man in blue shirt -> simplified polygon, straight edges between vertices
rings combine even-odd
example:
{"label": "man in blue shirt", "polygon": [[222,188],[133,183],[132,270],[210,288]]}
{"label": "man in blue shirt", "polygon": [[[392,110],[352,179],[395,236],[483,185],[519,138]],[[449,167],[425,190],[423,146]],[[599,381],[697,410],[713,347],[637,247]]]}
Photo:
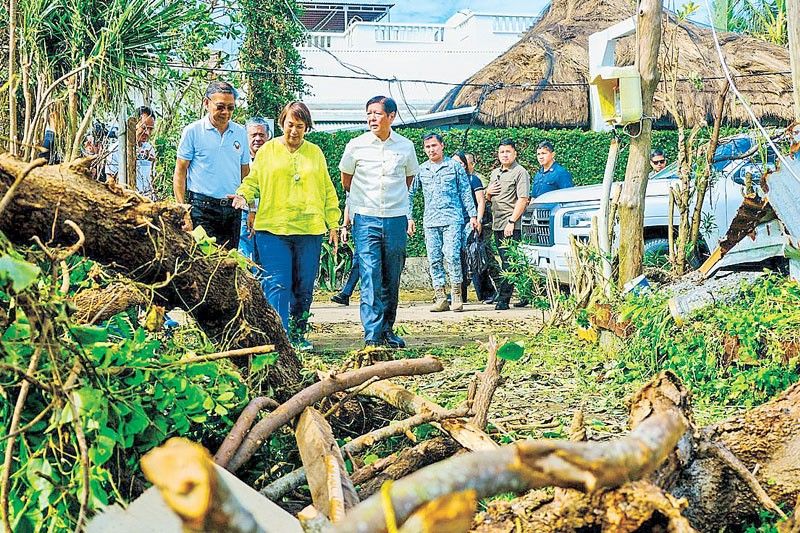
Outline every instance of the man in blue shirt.
{"label": "man in blue shirt", "polygon": [[574,186],[572,174],[555,161],[555,153],[553,144],[549,141],[542,141],[537,148],[537,160],[541,167],[532,179],[531,200],[547,192],[572,187]]}
{"label": "man in blue shirt", "polygon": [[[478,229],[477,212],[469,181],[464,168],[452,159],[443,155],[444,146],[442,138],[439,134],[431,133],[423,136],[424,150],[429,159],[420,166],[418,175],[412,186],[410,193],[411,199],[418,188],[422,189],[425,202],[423,221],[426,246],[436,301],[430,311],[437,312],[449,310],[463,311],[461,250],[465,213],[469,220],[469,224],[473,229]],[[451,290],[451,305],[447,302],[445,290],[446,281],[445,267],[450,278]]]}
{"label": "man in blue shirt", "polygon": [[230,120],[235,108],[236,92],[232,85],[226,82],[215,81],[209,84],[203,102],[207,115],[185,127],[178,147],[173,185],[175,197],[178,203],[189,203],[192,226],[202,225],[209,236],[215,237],[218,244],[234,249],[238,247],[241,219],[240,211],[232,207],[232,197],[243,179],[249,172],[250,157],[247,134],[244,127]]}

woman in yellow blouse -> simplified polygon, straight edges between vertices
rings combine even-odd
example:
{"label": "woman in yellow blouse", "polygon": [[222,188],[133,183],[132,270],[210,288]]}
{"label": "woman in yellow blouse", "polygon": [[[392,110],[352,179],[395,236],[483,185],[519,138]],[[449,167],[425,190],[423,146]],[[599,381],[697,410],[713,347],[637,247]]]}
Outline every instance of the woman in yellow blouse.
{"label": "woman in yellow blouse", "polygon": [[[252,225],[260,264],[264,270],[267,299],[279,314],[292,342],[301,350],[308,351],[314,347],[305,339],[308,313],[312,301],[314,284],[318,273],[322,242],[325,232],[335,249],[338,245],[339,201],[322,152],[318,146],[304,139],[306,132],[313,127],[310,111],[304,103],[296,101],[286,104],[278,120],[284,134],[264,144],[257,154],[250,173],[238,189],[233,205],[239,209],[254,205],[254,200],[259,197],[259,204]],[[294,326],[289,329],[290,317]]]}

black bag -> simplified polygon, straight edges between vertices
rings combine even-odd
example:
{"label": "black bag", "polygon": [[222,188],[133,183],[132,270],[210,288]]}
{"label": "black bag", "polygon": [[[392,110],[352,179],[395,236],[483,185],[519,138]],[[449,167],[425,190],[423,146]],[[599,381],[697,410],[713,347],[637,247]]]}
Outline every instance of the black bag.
{"label": "black bag", "polygon": [[469,276],[478,275],[482,273],[488,269],[488,252],[485,239],[473,229],[468,236],[466,246],[466,251],[467,265],[469,272]]}

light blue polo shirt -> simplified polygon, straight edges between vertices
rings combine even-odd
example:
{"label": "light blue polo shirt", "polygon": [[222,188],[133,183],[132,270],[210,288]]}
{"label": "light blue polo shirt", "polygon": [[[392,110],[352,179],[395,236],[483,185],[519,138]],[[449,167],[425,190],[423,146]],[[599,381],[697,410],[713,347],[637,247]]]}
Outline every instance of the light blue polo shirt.
{"label": "light blue polo shirt", "polygon": [[207,115],[201,119],[188,125],[183,130],[177,152],[178,158],[190,161],[187,176],[187,190],[215,198],[224,198],[235,193],[241,182],[241,166],[251,164],[246,129],[241,125],[231,121],[223,135],[213,126]]}

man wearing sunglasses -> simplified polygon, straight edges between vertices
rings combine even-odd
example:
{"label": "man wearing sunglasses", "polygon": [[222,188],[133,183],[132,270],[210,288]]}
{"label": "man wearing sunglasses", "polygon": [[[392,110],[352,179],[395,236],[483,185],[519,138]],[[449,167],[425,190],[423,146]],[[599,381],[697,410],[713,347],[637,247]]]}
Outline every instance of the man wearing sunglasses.
{"label": "man wearing sunglasses", "polygon": [[190,215],[192,226],[202,225],[209,236],[216,238],[216,243],[235,250],[238,246],[240,233],[241,213],[232,206],[232,198],[244,177],[249,173],[250,158],[248,136],[245,128],[231,120],[237,95],[232,85],[226,82],[214,81],[209,84],[203,102],[207,115],[184,128],[178,148],[173,186],[177,203],[187,203],[191,205]]}
{"label": "man wearing sunglasses", "polygon": [[650,160],[651,166],[653,170],[652,173],[656,173],[659,172],[665,168],[667,163],[665,155],[663,150],[659,148],[652,149]]}

